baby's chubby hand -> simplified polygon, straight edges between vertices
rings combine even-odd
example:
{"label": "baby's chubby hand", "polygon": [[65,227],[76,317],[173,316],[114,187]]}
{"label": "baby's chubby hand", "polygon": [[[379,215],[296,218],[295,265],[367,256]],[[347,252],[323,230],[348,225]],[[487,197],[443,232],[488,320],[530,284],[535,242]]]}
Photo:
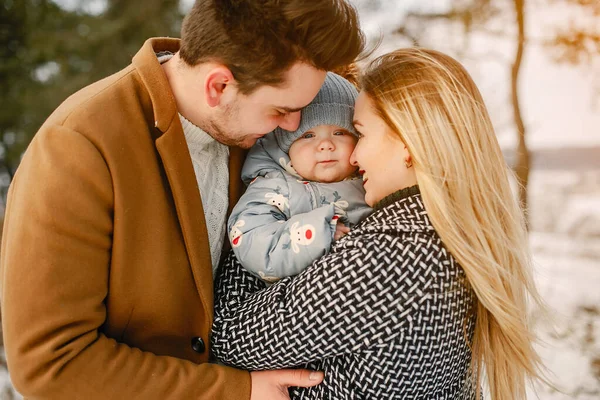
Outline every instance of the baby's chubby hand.
{"label": "baby's chubby hand", "polygon": [[337,224],[336,225],[336,230],[334,234],[334,241],[336,241],[340,239],[345,235],[350,232],[350,228],[348,227],[338,220]]}

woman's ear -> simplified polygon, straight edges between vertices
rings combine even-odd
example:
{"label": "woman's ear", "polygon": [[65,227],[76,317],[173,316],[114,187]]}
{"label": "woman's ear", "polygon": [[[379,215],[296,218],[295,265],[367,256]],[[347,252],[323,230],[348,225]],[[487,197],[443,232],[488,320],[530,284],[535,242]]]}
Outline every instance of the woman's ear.
{"label": "woman's ear", "polygon": [[223,94],[227,88],[227,87],[232,85],[234,81],[233,75],[227,67],[219,65],[209,71],[205,79],[204,85],[205,97],[207,104],[211,107],[215,107],[221,104]]}
{"label": "woman's ear", "polygon": [[406,157],[410,157],[410,152],[409,152],[407,147],[404,143],[403,145],[403,156]]}
{"label": "woman's ear", "polygon": [[404,143],[403,145],[403,149],[402,154],[403,152],[404,165],[408,168],[412,167],[413,165],[412,157],[406,145]]}

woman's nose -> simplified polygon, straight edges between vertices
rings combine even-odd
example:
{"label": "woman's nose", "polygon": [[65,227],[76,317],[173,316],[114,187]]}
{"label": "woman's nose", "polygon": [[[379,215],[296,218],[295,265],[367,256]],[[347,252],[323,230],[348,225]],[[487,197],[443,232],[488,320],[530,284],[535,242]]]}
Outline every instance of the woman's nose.
{"label": "woman's nose", "polygon": [[358,163],[356,157],[356,146],[355,148],[351,154],[349,160],[350,164],[354,166],[358,166]]}

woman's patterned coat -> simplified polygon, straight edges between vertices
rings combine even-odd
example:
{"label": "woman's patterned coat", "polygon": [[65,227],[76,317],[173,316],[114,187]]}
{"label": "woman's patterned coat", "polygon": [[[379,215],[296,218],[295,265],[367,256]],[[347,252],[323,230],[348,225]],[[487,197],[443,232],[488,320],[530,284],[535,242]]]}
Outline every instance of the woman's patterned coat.
{"label": "woman's patterned coat", "polygon": [[313,388],[291,388],[292,399],[474,399],[474,393],[469,371],[471,356],[469,346],[475,325],[474,295],[467,285],[464,271],[445,248],[430,222],[417,187],[404,190],[402,198],[380,208],[334,245],[331,252],[320,259],[295,278],[286,278],[269,287],[240,267],[234,256],[230,256],[221,271],[217,281],[212,348],[218,359],[226,364],[249,370],[262,370],[295,367],[305,367],[326,372],[324,382]]}

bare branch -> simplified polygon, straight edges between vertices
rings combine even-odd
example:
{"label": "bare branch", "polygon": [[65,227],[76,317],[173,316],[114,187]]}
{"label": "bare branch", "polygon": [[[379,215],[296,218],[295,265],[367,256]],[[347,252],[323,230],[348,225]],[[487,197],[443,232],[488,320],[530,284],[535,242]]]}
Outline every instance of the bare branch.
{"label": "bare branch", "polygon": [[586,31],[572,26],[570,30],[561,32],[551,41],[545,44],[556,52],[555,60],[559,62],[564,62],[572,64],[578,64],[584,62],[589,63],[595,57],[600,56],[600,33]]}

